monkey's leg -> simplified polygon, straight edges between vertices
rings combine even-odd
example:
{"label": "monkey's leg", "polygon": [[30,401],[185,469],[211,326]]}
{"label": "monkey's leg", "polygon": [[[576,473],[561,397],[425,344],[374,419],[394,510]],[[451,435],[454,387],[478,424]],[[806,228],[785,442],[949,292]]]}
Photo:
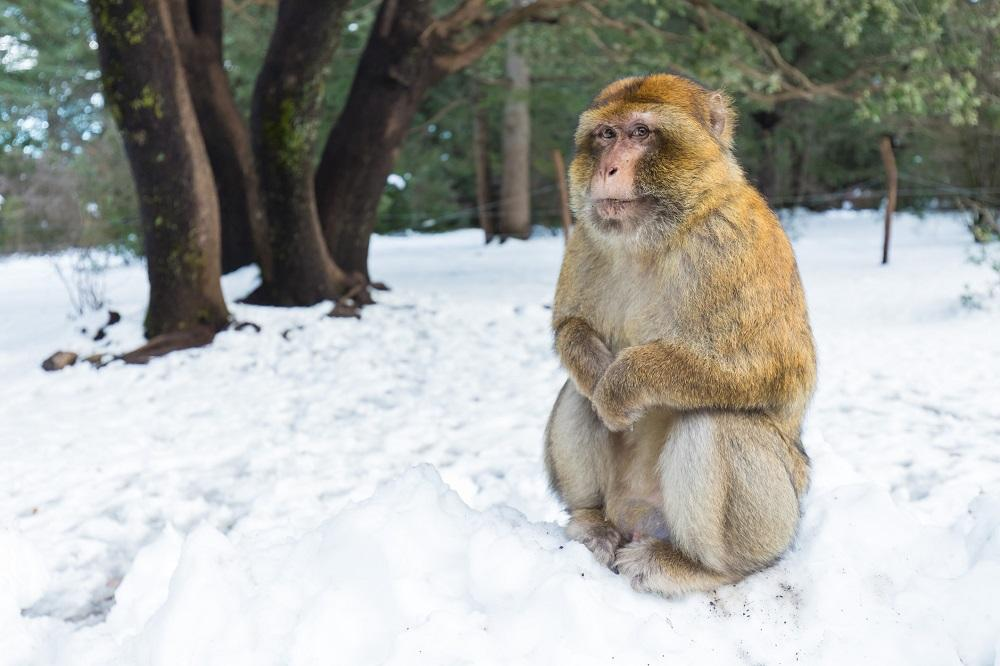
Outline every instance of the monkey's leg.
{"label": "monkey's leg", "polygon": [[578,509],[571,511],[570,519],[565,531],[569,538],[579,542],[586,546],[600,563],[612,569],[616,554],[623,541],[623,536],[605,516],[602,509]]}
{"label": "monkey's leg", "polygon": [[604,512],[604,500],[611,476],[611,435],[595,414],[588,400],[579,393],[572,381],[567,381],[559,394],[548,423],[545,440],[545,461],[551,485],[571,515],[566,535],[587,546],[602,564],[611,565],[616,550],[622,542],[622,536],[607,519]]}
{"label": "monkey's leg", "polygon": [[712,590],[722,585],[738,581],[740,576],[713,571],[684,554],[671,543],[648,537],[627,544],[616,552],[614,566],[620,574],[630,579],[633,589],[642,592],[652,592],[668,596],[672,596],[694,591]]}
{"label": "monkey's leg", "polygon": [[637,541],[620,549],[615,561],[620,573],[631,578],[635,588],[670,595],[699,590],[709,590],[723,584],[737,581],[775,561],[791,545],[799,520],[799,501],[792,475],[805,461],[791,461],[788,456],[797,455],[762,417],[750,414],[698,412],[683,415],[669,434],[659,461],[664,516],[672,542],[645,539]]}

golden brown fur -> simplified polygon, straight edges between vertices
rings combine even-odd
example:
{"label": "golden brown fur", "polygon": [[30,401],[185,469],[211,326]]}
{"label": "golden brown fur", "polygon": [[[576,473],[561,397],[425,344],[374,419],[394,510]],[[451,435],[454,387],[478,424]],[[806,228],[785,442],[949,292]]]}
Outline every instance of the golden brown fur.
{"label": "golden brown fur", "polygon": [[[808,460],[799,442],[802,420],[815,381],[815,357],[802,289],[791,248],[774,214],[744,178],[731,152],[733,118],[727,99],[679,76],[657,75],[619,81],[608,86],[581,117],[570,175],[573,206],[578,222],[568,244],[556,292],[553,322],[557,350],[570,376],[554,407],[546,434],[546,461],[552,485],[570,511],[569,535],[587,545],[600,560],[617,568],[638,589],[674,594],[730,583],[773,562],[790,545],[799,520],[799,499],[808,484]],[[596,191],[631,193],[594,200]]]}

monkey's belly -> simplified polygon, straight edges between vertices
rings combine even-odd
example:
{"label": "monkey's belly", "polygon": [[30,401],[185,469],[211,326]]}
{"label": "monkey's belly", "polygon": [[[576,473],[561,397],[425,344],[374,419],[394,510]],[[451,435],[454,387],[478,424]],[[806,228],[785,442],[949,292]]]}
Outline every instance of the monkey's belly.
{"label": "monkey's belly", "polygon": [[670,429],[676,421],[676,414],[668,410],[651,410],[629,432],[616,435],[614,440],[612,482],[605,498],[605,512],[608,518],[622,534],[631,540],[646,536],[664,540],[669,539],[669,531],[663,513],[663,499],[658,461]]}
{"label": "monkey's belly", "polygon": [[643,499],[631,498],[623,498],[615,505],[614,510],[608,512],[608,518],[621,534],[632,541],[645,537],[651,537],[662,540],[669,540],[669,534],[662,510],[657,506]]}

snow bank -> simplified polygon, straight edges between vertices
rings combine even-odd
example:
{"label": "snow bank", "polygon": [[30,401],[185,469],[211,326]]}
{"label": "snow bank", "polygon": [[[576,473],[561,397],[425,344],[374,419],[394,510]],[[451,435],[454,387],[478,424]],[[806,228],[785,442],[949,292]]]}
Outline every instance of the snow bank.
{"label": "snow bank", "polygon": [[955,218],[898,216],[891,265],[878,265],[882,223],[876,213],[837,213],[800,217],[796,245],[819,348],[820,380],[805,439],[815,473],[797,545],[778,566],[715,594],[669,600],[639,595],[562,535],[560,506],[545,489],[540,435],[564,374],[552,352],[548,307],[564,244],[556,237],[484,248],[477,232],[374,239],[373,271],[394,287],[358,322],[325,318],[328,308],[257,308],[232,302],[255,286],[252,269],[226,277],[223,286],[236,318],[260,323],[261,333],[226,331],[209,347],[156,360],[147,366],[76,367],[50,375],[37,366],[54,348],[122,350],[139,341],[145,298],[142,266],[115,266],[105,275],[109,303],[124,317],[99,344],[90,338],[107,313],[67,320],[65,293],[48,258],[0,259],[0,311],[0,517],[0,666],[242,664],[732,664],[999,664],[1000,514],[1000,414],[995,396],[1000,350],[996,313],[963,311],[957,303],[965,285],[994,278],[966,262],[969,234]]}
{"label": "snow bank", "polygon": [[[217,665],[398,664],[690,663],[929,664],[994,664],[997,658],[1000,612],[994,596],[1000,587],[1000,502],[983,498],[971,508],[966,532],[922,527],[882,490],[861,480],[814,435],[808,436],[818,473],[797,545],[778,566],[718,593],[671,600],[633,593],[626,581],[597,565],[581,545],[566,542],[558,525],[532,522],[508,507],[475,512],[426,464],[380,486],[370,499],[350,505],[316,530],[277,544],[250,537],[235,541],[204,525],[183,539],[171,528],[139,554],[115,595],[117,602],[105,623],[77,630],[52,657],[53,664]],[[3,587],[4,629],[14,628],[14,655],[25,654],[17,636],[30,634],[32,619],[11,623],[12,614],[40,590],[35,584]],[[34,559],[16,554],[4,569],[32,572]]]}
{"label": "snow bank", "polygon": [[21,616],[21,609],[30,606],[40,598],[48,582],[47,572],[36,549],[22,537],[14,531],[0,527],[0,664],[7,658],[12,663],[28,663],[33,654],[34,636]]}

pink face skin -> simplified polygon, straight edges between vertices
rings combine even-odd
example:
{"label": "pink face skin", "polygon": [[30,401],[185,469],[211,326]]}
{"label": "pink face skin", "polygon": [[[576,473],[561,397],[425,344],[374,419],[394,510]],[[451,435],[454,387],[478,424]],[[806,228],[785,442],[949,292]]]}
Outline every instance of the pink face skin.
{"label": "pink face skin", "polygon": [[654,133],[645,114],[632,114],[619,123],[603,123],[594,128],[594,146],[600,153],[598,164],[590,182],[590,196],[594,211],[600,220],[611,223],[615,221],[627,222],[632,221],[648,212],[650,202],[639,194],[636,185],[636,166],[645,155],[655,147]]}

